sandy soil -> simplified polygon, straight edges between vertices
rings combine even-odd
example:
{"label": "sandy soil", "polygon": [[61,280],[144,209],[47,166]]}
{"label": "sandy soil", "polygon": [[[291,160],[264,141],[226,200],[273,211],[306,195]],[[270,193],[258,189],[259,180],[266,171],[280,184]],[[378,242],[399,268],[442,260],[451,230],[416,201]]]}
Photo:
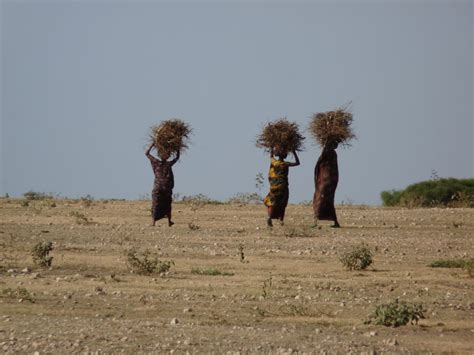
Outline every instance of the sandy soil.
{"label": "sandy soil", "polygon": [[[56,208],[45,201],[37,201],[23,208],[18,200],[1,199],[0,207],[0,353],[136,352],[215,353],[239,352],[244,353],[334,353],[408,353],[435,352],[474,353],[474,280],[462,269],[429,268],[427,264],[436,259],[473,257],[474,209],[393,209],[357,206],[339,206],[338,211],[342,229],[331,229],[327,223],[316,229],[311,228],[311,206],[289,206],[285,226],[276,225],[271,232],[266,227],[263,206],[174,204],[176,226],[169,228],[163,220],[154,228],[149,226],[149,203],[145,201],[94,201],[91,207],[82,206],[80,201],[56,201]],[[426,318],[415,325],[393,328],[363,324],[376,305],[397,299],[420,303],[426,308]],[[142,276],[128,272],[124,251],[132,247],[149,250],[164,260],[171,260],[175,263],[167,275]],[[363,242],[376,251],[373,265],[366,271],[346,271],[338,259],[341,253]],[[43,269],[32,263],[31,248],[40,241],[52,241],[54,245],[52,269]],[[219,276],[192,274],[191,269],[212,267],[233,275]],[[93,223],[80,225],[71,214],[74,210],[83,214]],[[34,303],[14,293],[19,287],[28,290]],[[243,245],[244,263],[240,260],[239,245]],[[189,227],[189,222],[200,228],[194,230]]]}

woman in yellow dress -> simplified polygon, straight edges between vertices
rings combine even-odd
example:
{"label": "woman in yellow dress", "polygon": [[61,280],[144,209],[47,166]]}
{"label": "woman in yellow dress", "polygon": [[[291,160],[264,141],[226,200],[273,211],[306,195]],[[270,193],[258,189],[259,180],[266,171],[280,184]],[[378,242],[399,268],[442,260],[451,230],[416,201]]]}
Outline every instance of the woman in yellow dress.
{"label": "woman in yellow dress", "polygon": [[[279,219],[281,224],[283,225],[284,218],[289,196],[289,188],[288,177],[289,167],[301,165],[298,157],[296,151],[292,151],[295,158],[295,162],[286,162],[287,153],[278,151],[274,154],[273,149],[271,152],[271,163],[268,176],[270,187],[270,193],[265,197],[264,202],[265,206],[267,206],[268,216],[267,223],[268,227],[273,227],[272,219]],[[278,158],[278,159],[275,158],[275,154]]]}

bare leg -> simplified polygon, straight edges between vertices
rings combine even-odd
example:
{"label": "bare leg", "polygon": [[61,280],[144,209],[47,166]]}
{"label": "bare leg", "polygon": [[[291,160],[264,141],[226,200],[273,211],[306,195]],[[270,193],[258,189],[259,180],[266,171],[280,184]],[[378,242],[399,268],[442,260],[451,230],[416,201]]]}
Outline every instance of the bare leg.
{"label": "bare leg", "polygon": [[154,218],[152,218],[151,226],[155,226],[156,224],[156,222]]}
{"label": "bare leg", "polygon": [[272,226],[273,228],[273,225],[271,217],[272,211],[272,207],[268,207],[267,210],[268,215],[267,222],[267,227],[271,228]]}
{"label": "bare leg", "polygon": [[282,225],[283,227],[284,223],[285,211],[283,211],[281,216],[280,219],[280,225]]}
{"label": "bare leg", "polygon": [[171,207],[170,210],[168,214],[168,224],[170,228],[172,225],[174,225],[174,222],[172,222],[171,217]]}

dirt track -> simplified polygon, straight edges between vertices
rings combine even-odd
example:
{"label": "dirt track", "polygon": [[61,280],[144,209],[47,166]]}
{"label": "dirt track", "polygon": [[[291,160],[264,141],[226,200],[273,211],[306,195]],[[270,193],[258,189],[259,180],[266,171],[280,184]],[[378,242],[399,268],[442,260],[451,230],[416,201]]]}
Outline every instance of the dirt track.
{"label": "dirt track", "polygon": [[[169,229],[162,220],[156,228],[148,226],[149,202],[96,201],[89,207],[83,207],[79,201],[56,201],[56,208],[41,200],[22,208],[19,201],[1,199],[0,204],[0,282],[0,298],[0,353],[128,352],[144,352],[280,352],[445,352],[474,353],[474,280],[462,269],[434,269],[426,266],[435,259],[473,257],[474,209],[393,209],[347,206],[337,208],[342,229],[331,229],[327,223],[320,229],[311,229],[311,206],[289,206],[285,227],[276,224],[272,232],[265,227],[265,211],[262,206],[206,205],[195,209],[185,204],[174,204],[176,225]],[[397,298],[425,305],[427,317],[418,324],[395,328],[363,324],[375,306]],[[168,275],[141,276],[128,272],[123,251],[132,248],[149,249],[165,260],[172,260],[175,264]],[[340,253],[363,241],[376,251],[373,267],[361,272],[346,272],[339,260]],[[50,270],[34,266],[30,253],[33,245],[42,240],[54,241],[53,266]],[[206,268],[212,267],[233,276],[195,275],[190,270],[197,267]],[[20,287],[26,288],[33,298],[33,303],[7,293]],[[74,210],[86,215],[93,223],[81,226],[71,214]],[[245,260],[241,263],[239,249],[242,243]],[[194,231],[187,225],[192,222],[200,228]]]}

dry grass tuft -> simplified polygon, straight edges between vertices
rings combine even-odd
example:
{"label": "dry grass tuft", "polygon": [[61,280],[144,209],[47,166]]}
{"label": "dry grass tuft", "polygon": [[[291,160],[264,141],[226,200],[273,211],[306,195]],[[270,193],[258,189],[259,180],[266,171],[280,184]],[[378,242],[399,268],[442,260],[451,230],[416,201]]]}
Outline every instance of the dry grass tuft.
{"label": "dry grass tuft", "polygon": [[154,143],[160,157],[164,155],[170,155],[177,152],[182,152],[188,148],[190,136],[192,132],[190,125],[179,119],[169,119],[161,122],[159,125],[151,127],[150,137],[150,141]]}
{"label": "dry grass tuft", "polygon": [[263,148],[269,152],[274,151],[277,155],[287,153],[294,151],[299,151],[303,150],[303,146],[304,136],[300,133],[300,129],[298,124],[294,122],[289,122],[286,118],[282,118],[275,121],[267,123],[263,128],[262,132],[257,137],[256,144],[258,148]]}
{"label": "dry grass tuft", "polygon": [[332,111],[323,112],[314,114],[309,126],[309,130],[319,145],[323,147],[329,142],[333,141],[346,146],[350,146],[350,141],[356,137],[351,127],[353,121],[353,117],[352,113],[348,111],[347,105]]}

